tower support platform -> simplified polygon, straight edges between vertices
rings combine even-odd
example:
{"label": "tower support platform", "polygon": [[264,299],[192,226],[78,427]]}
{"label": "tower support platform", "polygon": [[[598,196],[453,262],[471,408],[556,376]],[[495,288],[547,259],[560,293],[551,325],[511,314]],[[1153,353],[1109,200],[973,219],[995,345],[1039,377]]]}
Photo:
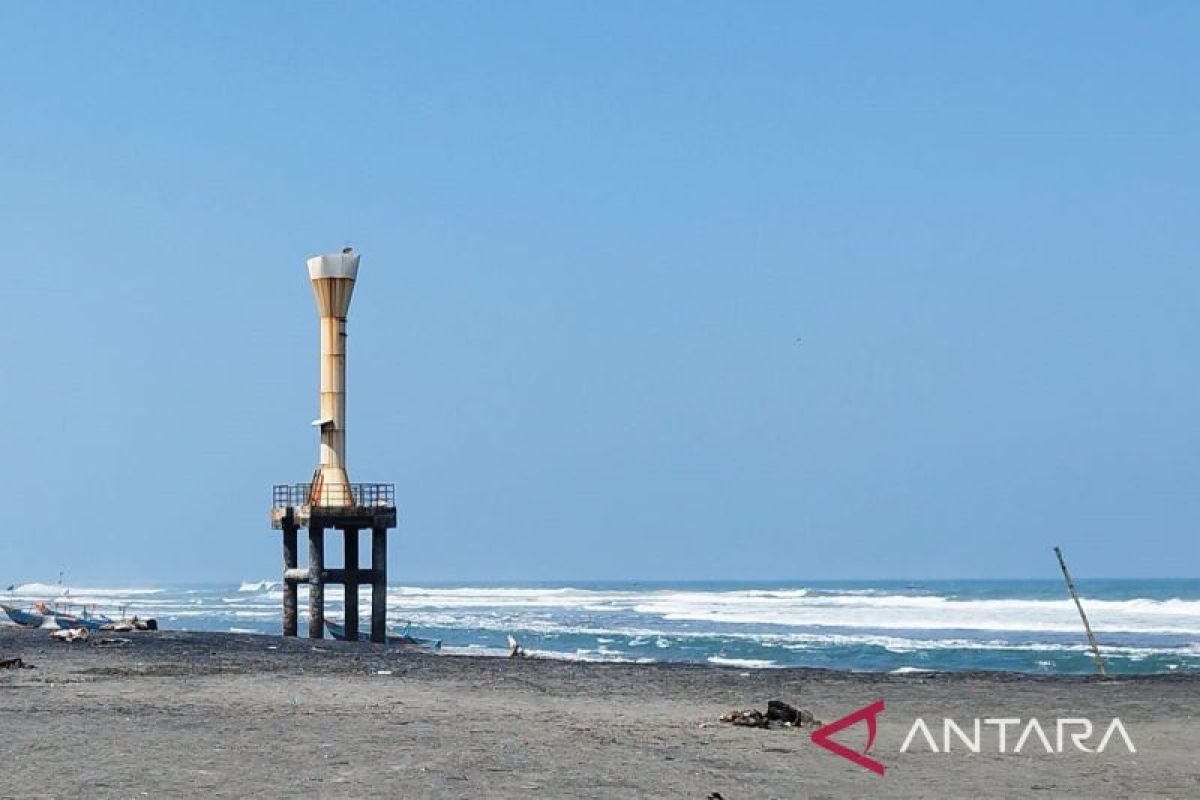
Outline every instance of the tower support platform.
{"label": "tower support platform", "polygon": [[[308,638],[324,639],[325,621],[325,585],[340,584],[344,587],[345,606],[344,625],[347,640],[359,640],[359,587],[371,586],[370,640],[381,643],[386,640],[387,536],[397,525],[393,484],[348,484],[345,497],[332,498],[338,505],[330,505],[329,487],[315,493],[312,483],[274,486],[271,514],[272,527],[283,533],[283,602],[282,627],[284,636],[298,636],[298,591],[301,583],[309,586]],[[329,529],[343,534],[343,568],[326,568],[325,534]],[[359,534],[368,531],[371,538],[370,567],[359,565]],[[307,568],[299,567],[300,529],[307,530]],[[324,503],[316,506],[311,501],[319,497]]]}

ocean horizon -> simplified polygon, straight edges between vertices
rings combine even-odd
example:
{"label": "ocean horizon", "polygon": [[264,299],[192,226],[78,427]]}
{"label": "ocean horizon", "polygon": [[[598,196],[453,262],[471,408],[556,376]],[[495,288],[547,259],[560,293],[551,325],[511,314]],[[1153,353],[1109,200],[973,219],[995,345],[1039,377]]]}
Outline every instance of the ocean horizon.
{"label": "ocean horizon", "polygon": [[[514,635],[531,654],[545,658],[635,663],[674,662],[718,664],[746,668],[814,667],[840,670],[901,673],[927,671],[1009,671],[1044,675],[1091,674],[1094,664],[1078,614],[1061,581],[1041,579],[997,580],[795,581],[627,581],[425,582],[388,587],[388,612],[392,627],[443,640],[445,653],[506,655],[508,634]],[[1200,579],[1105,579],[1084,581],[1079,590],[1110,674],[1147,674],[1200,671]],[[59,599],[105,612],[154,617],[164,629],[279,635],[282,584],[269,578],[230,582],[145,584],[140,586],[62,586],[28,582],[0,595],[17,604]],[[337,619],[344,613],[341,587],[326,587],[326,617]],[[301,632],[307,619],[306,590],[301,587]],[[359,617],[369,619],[364,601]]]}

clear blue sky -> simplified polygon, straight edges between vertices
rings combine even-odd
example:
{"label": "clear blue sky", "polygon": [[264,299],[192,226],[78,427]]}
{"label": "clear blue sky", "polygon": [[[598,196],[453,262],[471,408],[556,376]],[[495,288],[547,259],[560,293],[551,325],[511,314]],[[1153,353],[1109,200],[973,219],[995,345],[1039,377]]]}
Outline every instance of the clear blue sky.
{"label": "clear blue sky", "polygon": [[1061,543],[1081,576],[1194,576],[1200,573],[1200,269],[1200,5],[1193,3],[221,3],[0,5],[0,186],[2,259],[0,583],[68,576],[104,581],[267,578],[279,574],[280,543],[266,521],[271,483],[305,481],[316,462],[316,317],[303,259],[352,242],[364,255],[350,322],[349,464],[352,480],[396,482],[402,519],[391,562],[396,581],[630,578],[1054,577],[1052,545]]}

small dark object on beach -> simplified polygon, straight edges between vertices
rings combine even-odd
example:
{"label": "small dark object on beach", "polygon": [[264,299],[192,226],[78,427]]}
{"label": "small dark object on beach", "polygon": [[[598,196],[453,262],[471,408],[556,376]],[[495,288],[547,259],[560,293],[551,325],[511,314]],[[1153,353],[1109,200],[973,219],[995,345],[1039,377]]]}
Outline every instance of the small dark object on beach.
{"label": "small dark object on beach", "polygon": [[734,710],[729,712],[721,717],[720,721],[729,723],[738,726],[762,728],[766,728],[770,725],[766,716],[756,709],[750,709],[748,710]]}
{"label": "small dark object on beach", "polygon": [[800,711],[796,708],[785,702],[780,700],[768,700],[766,716],[768,720],[779,721],[788,724],[799,724],[800,720]]}
{"label": "small dark object on beach", "polygon": [[768,720],[781,722],[786,725],[798,727],[806,725],[812,726],[815,721],[813,715],[809,712],[795,707],[783,701],[771,699],[768,703],[766,716]]}
{"label": "small dark object on beach", "polygon": [[720,792],[714,791],[705,799],[708,800],[724,800],[723,796]]}
{"label": "small dark object on beach", "polygon": [[0,659],[0,669],[34,669],[33,665],[25,663],[21,657],[15,657],[11,658]]}

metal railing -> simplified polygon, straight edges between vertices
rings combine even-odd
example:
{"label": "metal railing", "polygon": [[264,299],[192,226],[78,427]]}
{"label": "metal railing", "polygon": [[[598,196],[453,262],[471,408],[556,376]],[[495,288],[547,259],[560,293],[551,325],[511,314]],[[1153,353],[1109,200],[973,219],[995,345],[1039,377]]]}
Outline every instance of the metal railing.
{"label": "metal railing", "polygon": [[[361,508],[395,508],[395,484],[371,483],[357,483],[344,486],[330,486],[318,487],[321,496],[319,505],[326,507]],[[278,484],[273,486],[272,495],[272,507],[281,508],[317,505],[313,483],[303,484]]]}

